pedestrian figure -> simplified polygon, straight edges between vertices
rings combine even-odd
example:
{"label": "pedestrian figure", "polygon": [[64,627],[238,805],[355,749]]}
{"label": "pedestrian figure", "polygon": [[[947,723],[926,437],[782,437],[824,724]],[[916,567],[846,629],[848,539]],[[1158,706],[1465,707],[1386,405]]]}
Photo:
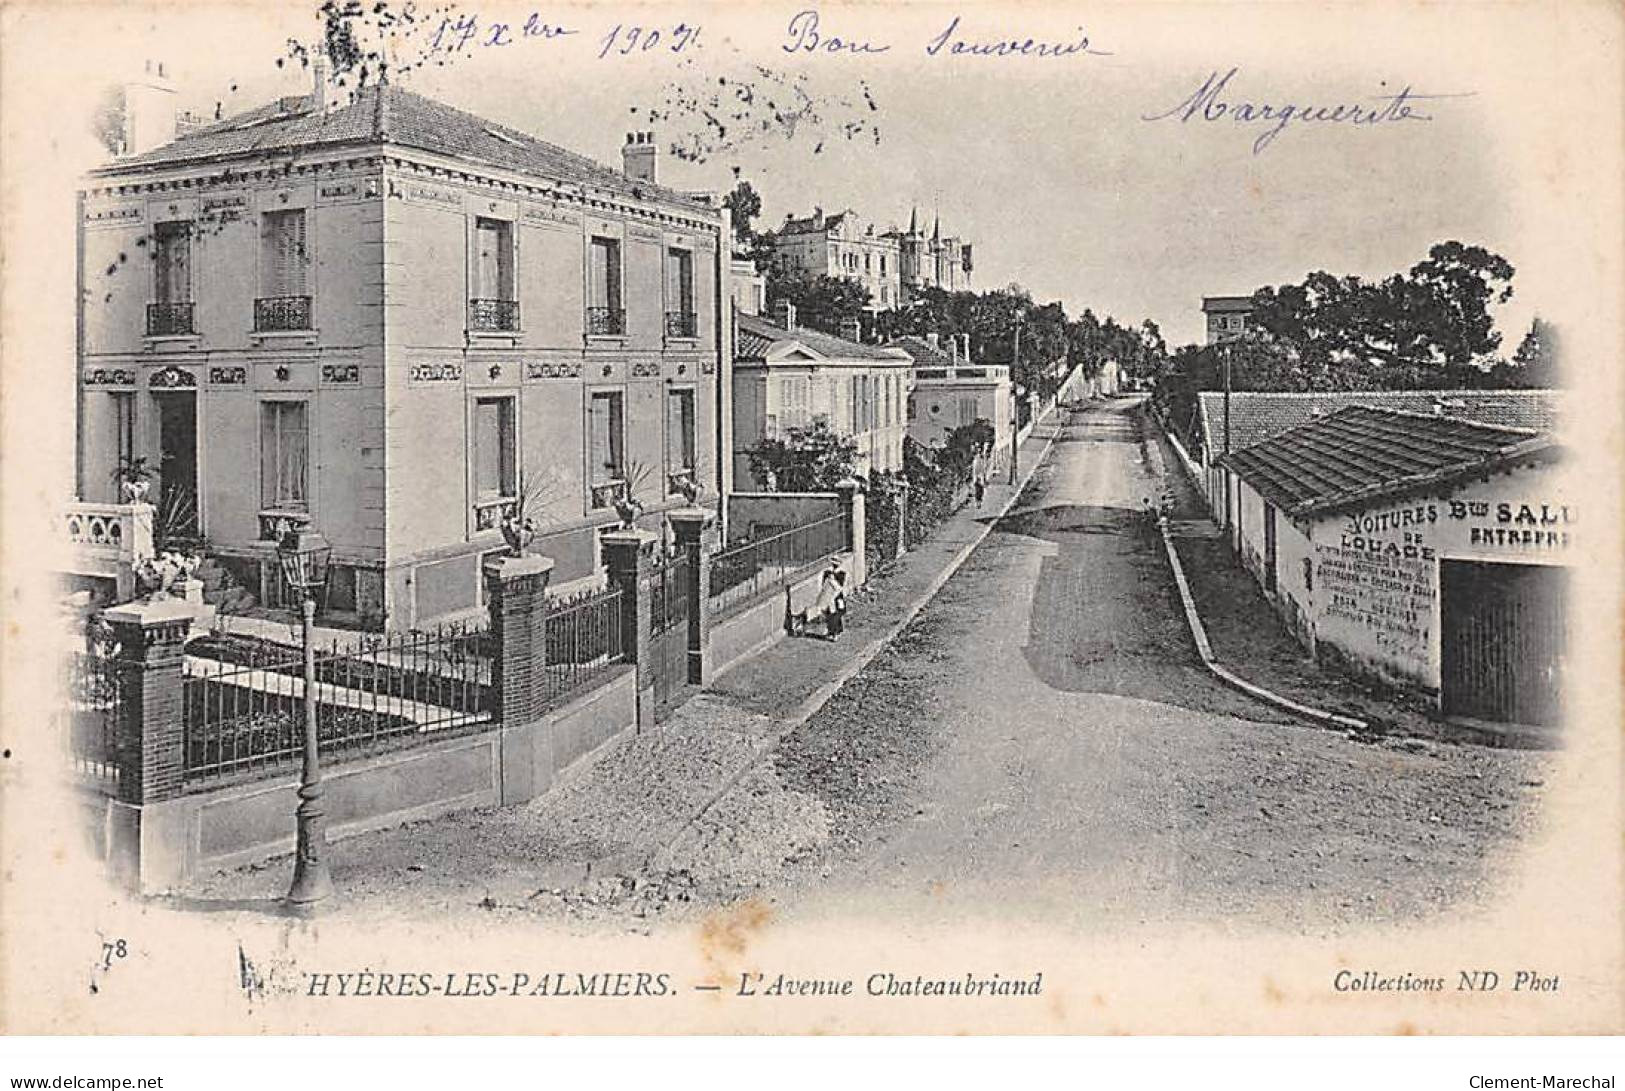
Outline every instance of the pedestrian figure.
{"label": "pedestrian figure", "polygon": [[838,569],[833,573],[837,589],[834,597],[832,613],[827,620],[827,626],[832,640],[839,636],[844,630],[844,621],[847,610],[847,601],[845,593],[845,587],[847,576],[846,572]]}
{"label": "pedestrian figure", "polygon": [[825,639],[833,641],[839,635],[839,623],[835,618],[837,600],[840,596],[841,584],[837,582],[838,569],[832,565],[822,575],[818,595],[810,612],[821,616],[825,630]]}
{"label": "pedestrian figure", "polygon": [[987,474],[985,456],[979,449],[973,460],[972,472],[973,478],[973,490],[976,504],[979,510],[984,502]]}

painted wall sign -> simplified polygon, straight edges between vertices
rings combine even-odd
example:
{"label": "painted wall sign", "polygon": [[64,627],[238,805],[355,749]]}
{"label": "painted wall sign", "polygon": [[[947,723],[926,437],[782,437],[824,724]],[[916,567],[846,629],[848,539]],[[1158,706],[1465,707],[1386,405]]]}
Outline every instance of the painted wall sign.
{"label": "painted wall sign", "polygon": [[422,383],[439,382],[454,382],[461,381],[463,377],[463,369],[461,364],[456,362],[421,362],[411,365],[409,372],[409,381]]}
{"label": "painted wall sign", "polygon": [[1419,673],[1426,670],[1435,590],[1433,564],[1429,561],[1322,544],[1316,546],[1316,588],[1323,605],[1320,612],[1323,635],[1356,652],[1373,654]]}
{"label": "painted wall sign", "polygon": [[245,366],[211,366],[208,370],[208,380],[211,384],[224,385],[246,385],[247,371]]}

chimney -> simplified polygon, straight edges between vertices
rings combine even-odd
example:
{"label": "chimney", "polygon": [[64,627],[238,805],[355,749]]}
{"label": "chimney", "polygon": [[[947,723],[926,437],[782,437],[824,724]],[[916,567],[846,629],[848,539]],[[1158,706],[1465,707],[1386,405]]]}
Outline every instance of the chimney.
{"label": "chimney", "polygon": [[629,178],[654,184],[656,180],[657,145],[653,131],[628,133],[626,143],[622,148],[623,162],[623,173]]}
{"label": "chimney", "polygon": [[796,307],[787,300],[780,299],[773,304],[772,313],[773,322],[785,330],[792,330],[796,328]]}
{"label": "chimney", "polygon": [[124,155],[135,155],[157,148],[174,140],[176,136],[176,90],[168,78],[163,64],[148,61],[141,77],[124,86]]}
{"label": "chimney", "polygon": [[324,53],[317,51],[312,60],[311,65],[313,85],[311,95],[311,106],[318,112],[325,110],[327,103],[327,61]]}
{"label": "chimney", "polygon": [[940,335],[936,332],[930,332],[925,335],[926,343],[933,349],[940,350]]}
{"label": "chimney", "polygon": [[856,342],[861,342],[861,324],[859,319],[855,317],[846,317],[841,320],[840,327],[840,336],[847,341]]}

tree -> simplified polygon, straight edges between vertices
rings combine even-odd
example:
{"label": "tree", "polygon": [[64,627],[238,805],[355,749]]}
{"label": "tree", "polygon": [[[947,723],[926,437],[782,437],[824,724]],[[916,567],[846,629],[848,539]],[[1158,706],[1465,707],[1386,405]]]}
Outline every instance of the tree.
{"label": "tree", "polygon": [[768,437],[747,452],[752,475],[759,481],[772,483],[771,491],[800,492],[831,492],[840,481],[853,476],[857,455],[857,445],[855,439],[833,431],[825,421],[817,421],[810,427],[791,427],[783,437]]}
{"label": "tree", "polygon": [[1533,388],[1562,386],[1560,341],[1556,327],[1536,315],[1510,361],[1498,364],[1490,373],[1490,385],[1498,387]]}
{"label": "tree", "polygon": [[742,248],[750,249],[756,241],[757,236],[752,222],[762,213],[761,197],[748,180],[740,179],[733,190],[723,198],[722,205],[730,211],[735,240]]}
{"label": "tree", "polygon": [[802,270],[786,270],[773,266],[768,269],[766,298],[770,310],[778,301],[785,300],[796,306],[798,325],[839,333],[844,320],[853,319],[861,322],[871,299],[869,291],[857,279],[822,275],[813,276]]}
{"label": "tree", "polygon": [[1511,298],[1514,269],[1504,258],[1484,248],[1451,241],[1433,245],[1426,259],[1377,283],[1316,271],[1299,284],[1264,288],[1253,294],[1251,324],[1279,341],[1295,346],[1305,357],[1325,360],[1332,367],[1366,374],[1341,380],[1344,385],[1365,383],[1377,371],[1379,386],[1437,386],[1445,381],[1472,382],[1467,369],[1485,369],[1492,361],[1499,342],[1490,308]]}

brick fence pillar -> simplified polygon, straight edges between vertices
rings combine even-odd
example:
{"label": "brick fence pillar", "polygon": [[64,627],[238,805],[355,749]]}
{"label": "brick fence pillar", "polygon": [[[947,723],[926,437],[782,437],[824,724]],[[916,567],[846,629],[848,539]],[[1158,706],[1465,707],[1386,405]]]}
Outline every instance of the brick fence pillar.
{"label": "brick fence pillar", "polygon": [[544,669],[546,665],[545,625],[547,609],[546,590],[555,561],[545,556],[504,556],[486,560],[482,567],[487,589],[490,629],[496,645],[492,666],[492,684],[497,700],[497,715],[505,725],[525,725],[536,719],[542,702]]}
{"label": "brick fence pillar", "polygon": [[622,630],[623,652],[626,660],[636,666],[637,720],[639,730],[654,723],[653,675],[650,666],[650,651],[652,616],[648,580],[656,534],[636,528],[623,528],[604,534],[601,540],[610,584],[621,589]]}
{"label": "brick fence pillar", "polygon": [[538,749],[534,725],[541,716],[545,693],[547,587],[555,561],[545,556],[504,556],[486,560],[482,566],[490,616],[490,631],[494,641],[491,682],[496,702],[495,716],[500,725],[500,803],[521,803],[535,796],[537,785]]}
{"label": "brick fence pillar", "polygon": [[185,771],[184,644],[199,608],[183,600],[168,599],[117,606],[102,613],[119,647],[115,664],[120,685],[115,740],[118,775],[117,797],[111,804],[107,856],[114,877],[137,890],[157,889],[184,871],[188,845],[166,843],[159,824],[144,822],[144,811],[181,794]]}
{"label": "brick fence pillar", "polygon": [[848,516],[849,538],[847,546],[851,554],[848,570],[850,585],[854,589],[865,585],[867,572],[865,509],[862,493],[862,485],[855,478],[846,478],[836,484],[836,488],[841,498],[842,509]]}
{"label": "brick fence pillar", "polygon": [[710,627],[709,608],[709,568],[703,548],[704,531],[714,518],[714,513],[703,507],[687,507],[668,512],[667,517],[671,523],[678,548],[688,569],[687,597],[688,603],[687,680],[693,685],[703,685],[709,678],[708,644]]}

